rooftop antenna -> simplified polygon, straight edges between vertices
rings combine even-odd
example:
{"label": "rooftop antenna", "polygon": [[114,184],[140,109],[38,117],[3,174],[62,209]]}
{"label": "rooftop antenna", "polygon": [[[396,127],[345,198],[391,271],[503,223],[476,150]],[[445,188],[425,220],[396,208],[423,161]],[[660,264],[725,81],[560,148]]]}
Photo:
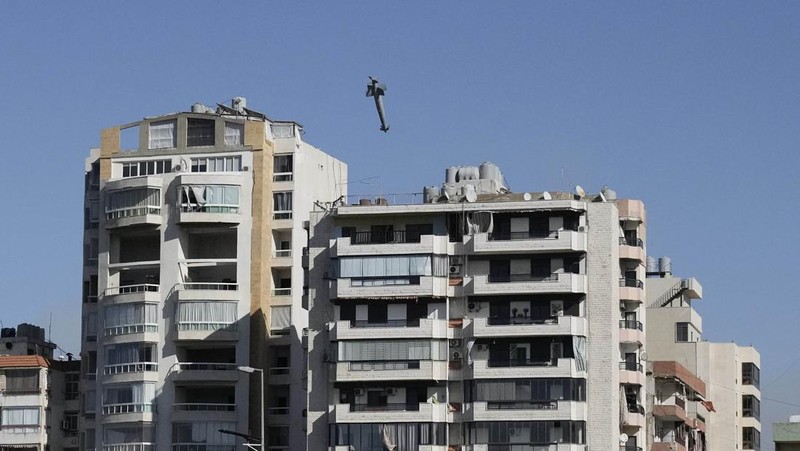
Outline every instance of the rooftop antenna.
{"label": "rooftop antenna", "polygon": [[370,76],[370,82],[367,86],[366,97],[373,97],[381,124],[380,130],[384,132],[388,132],[389,126],[386,121],[382,98],[385,94],[386,89],[387,89],[385,84],[380,84],[378,80]]}

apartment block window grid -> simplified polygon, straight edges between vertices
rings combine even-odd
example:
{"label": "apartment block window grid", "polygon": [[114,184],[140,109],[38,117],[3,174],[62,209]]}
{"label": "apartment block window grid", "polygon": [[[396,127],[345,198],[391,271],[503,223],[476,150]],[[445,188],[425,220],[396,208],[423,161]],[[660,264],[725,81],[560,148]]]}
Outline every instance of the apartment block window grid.
{"label": "apartment block window grid", "polygon": [[273,193],[273,218],[277,220],[284,219],[292,219],[292,209],[293,205],[292,200],[292,191],[285,191],[283,192],[277,192]]}
{"label": "apartment block window grid", "polygon": [[122,163],[122,178],[162,174],[165,173],[170,173],[172,170],[172,161],[168,159],[164,160],[153,160],[128,162]]}
{"label": "apartment block window grid", "polygon": [[215,142],[215,121],[213,120],[194,118],[187,118],[187,147],[214,146]]}
{"label": "apartment block window grid", "polygon": [[287,154],[285,155],[274,155],[273,174],[273,181],[279,182],[284,181],[293,181],[293,154]]}
{"label": "apartment block window grid", "polygon": [[195,173],[214,172],[240,172],[242,167],[241,162],[241,156],[228,156],[224,157],[209,157],[191,158],[191,172]]}

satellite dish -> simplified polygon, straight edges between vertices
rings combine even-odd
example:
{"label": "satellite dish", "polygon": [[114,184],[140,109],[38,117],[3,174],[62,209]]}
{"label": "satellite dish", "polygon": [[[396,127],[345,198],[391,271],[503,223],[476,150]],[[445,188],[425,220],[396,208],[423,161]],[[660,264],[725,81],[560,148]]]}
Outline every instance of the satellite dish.
{"label": "satellite dish", "polygon": [[607,202],[607,200],[603,192],[601,192],[599,193],[599,197],[601,201],[602,202]]}
{"label": "satellite dish", "polygon": [[542,194],[542,199],[545,200],[551,200],[552,198],[551,194],[547,191],[544,191]]}
{"label": "satellite dish", "polygon": [[474,203],[477,199],[477,195],[475,191],[473,190],[468,190],[465,195],[467,202],[472,203]]}
{"label": "satellite dish", "polygon": [[645,361],[649,360],[648,359],[648,356],[646,352],[642,352],[640,355],[640,360]]}
{"label": "satellite dish", "polygon": [[523,199],[526,201],[530,201],[532,198],[530,193],[526,192],[523,195]]}
{"label": "satellite dish", "polygon": [[621,433],[619,437],[619,440],[620,444],[625,444],[628,442],[629,438],[627,434],[625,433]]}
{"label": "satellite dish", "polygon": [[580,185],[576,185],[575,188],[575,192],[577,196],[581,199],[585,197],[586,193],[584,189]]}

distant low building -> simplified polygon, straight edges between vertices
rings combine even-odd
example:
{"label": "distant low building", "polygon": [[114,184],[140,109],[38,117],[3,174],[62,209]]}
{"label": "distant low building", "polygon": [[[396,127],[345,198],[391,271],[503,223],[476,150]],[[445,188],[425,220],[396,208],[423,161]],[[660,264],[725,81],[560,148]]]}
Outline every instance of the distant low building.
{"label": "distant low building", "polygon": [[800,451],[800,415],[792,415],[786,423],[773,423],[773,438],[775,449],[775,451]]}

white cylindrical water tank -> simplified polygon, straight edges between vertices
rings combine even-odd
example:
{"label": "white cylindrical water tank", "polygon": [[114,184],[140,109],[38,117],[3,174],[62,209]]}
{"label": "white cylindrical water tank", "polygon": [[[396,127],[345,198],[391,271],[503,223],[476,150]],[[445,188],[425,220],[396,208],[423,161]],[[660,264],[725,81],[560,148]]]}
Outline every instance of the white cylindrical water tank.
{"label": "white cylindrical water tank", "polygon": [[207,107],[201,103],[196,103],[192,105],[191,110],[192,113],[205,113]]}
{"label": "white cylindrical water tank", "polygon": [[444,193],[445,193],[451,198],[455,197],[458,193],[458,189],[456,185],[454,184],[446,184],[444,187]]}
{"label": "white cylindrical water tank", "polygon": [[655,257],[651,256],[647,256],[646,259],[646,273],[659,273],[659,265],[658,261]]}
{"label": "white cylindrical water tank", "polygon": [[455,166],[446,167],[445,182],[451,184],[456,183],[456,178],[458,171],[459,168]]}
{"label": "white cylindrical water tank", "polygon": [[439,187],[435,186],[425,186],[423,193],[423,203],[431,203],[441,195],[441,191]]}
{"label": "white cylindrical water tank", "polygon": [[480,173],[479,174],[480,179],[485,180],[495,180],[499,179],[499,168],[494,164],[490,162],[483,162],[479,168]]}
{"label": "white cylindrical water tank", "polygon": [[672,273],[671,266],[671,259],[668,257],[660,257],[658,260],[659,267],[659,271],[662,273],[670,274]]}
{"label": "white cylindrical water tank", "polygon": [[601,192],[608,201],[611,201],[616,200],[617,196],[615,191],[611,189],[606,186],[604,186],[601,191]]}

